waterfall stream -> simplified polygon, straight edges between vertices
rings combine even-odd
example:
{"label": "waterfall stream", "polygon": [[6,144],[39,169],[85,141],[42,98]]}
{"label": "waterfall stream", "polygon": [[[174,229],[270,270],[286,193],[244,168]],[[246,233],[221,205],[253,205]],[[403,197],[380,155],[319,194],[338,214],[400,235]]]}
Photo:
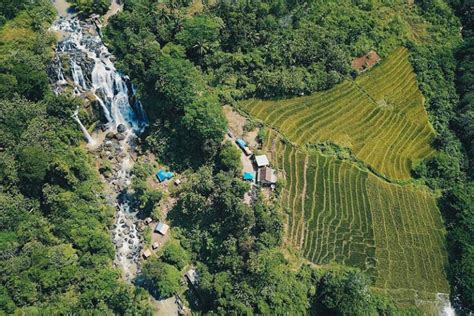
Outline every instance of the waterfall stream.
{"label": "waterfall stream", "polygon": [[[98,125],[103,130],[91,134],[84,125],[80,118],[80,109],[76,110],[73,117],[82,131],[90,149],[103,159],[108,159],[113,165],[113,171],[111,175],[104,177],[104,181],[107,185],[108,198],[116,207],[117,211],[114,225],[112,231],[112,238],[116,248],[115,264],[122,269],[125,279],[132,281],[137,272],[142,240],[137,225],[139,221],[133,208],[127,188],[130,183],[130,171],[133,165],[133,155],[137,138],[147,125],[147,118],[140,102],[135,97],[135,91],[128,77],[123,75],[116,70],[112,61],[113,57],[103,43],[98,29],[93,21],[82,21],[73,16],[60,17],[52,26],[52,30],[58,32],[61,38],[58,42],[55,57],[51,64],[49,73],[56,93],[72,93],[77,96],[95,103],[102,119]],[[104,141],[102,135],[108,135]]]}

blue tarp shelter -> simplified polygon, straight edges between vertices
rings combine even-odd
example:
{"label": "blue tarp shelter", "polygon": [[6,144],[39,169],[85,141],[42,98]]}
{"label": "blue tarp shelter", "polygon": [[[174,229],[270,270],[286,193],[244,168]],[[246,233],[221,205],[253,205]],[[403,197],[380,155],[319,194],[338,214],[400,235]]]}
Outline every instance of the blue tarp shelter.
{"label": "blue tarp shelter", "polygon": [[243,175],[243,180],[248,181],[253,181],[254,179],[254,174],[250,172],[244,172]]}
{"label": "blue tarp shelter", "polygon": [[238,138],[236,141],[236,142],[241,149],[245,149],[247,146],[246,142],[242,139]]}
{"label": "blue tarp shelter", "polygon": [[159,170],[156,174],[156,176],[160,182],[162,182],[172,178],[175,175],[171,172],[167,172],[163,170]]}

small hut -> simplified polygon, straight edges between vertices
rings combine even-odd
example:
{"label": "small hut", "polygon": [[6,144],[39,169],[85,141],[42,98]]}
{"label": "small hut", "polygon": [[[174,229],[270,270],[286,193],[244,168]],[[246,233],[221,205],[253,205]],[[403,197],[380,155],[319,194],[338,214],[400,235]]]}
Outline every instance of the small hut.
{"label": "small hut", "polygon": [[170,227],[166,224],[161,222],[157,224],[155,228],[155,232],[159,233],[164,236],[168,232],[169,228]]}
{"label": "small hut", "polygon": [[258,182],[263,185],[271,185],[276,183],[277,181],[277,177],[275,171],[271,168],[266,166],[261,168],[258,171]]}
{"label": "small hut", "polygon": [[199,276],[196,270],[195,269],[191,269],[185,273],[185,276],[187,279],[191,284],[191,285],[196,286],[199,282]]}
{"label": "small hut", "polygon": [[143,253],[142,255],[144,259],[148,259],[151,255],[152,254],[150,250],[148,249],[146,249]]}
{"label": "small hut", "polygon": [[259,155],[255,156],[255,163],[256,163],[258,168],[264,167],[269,165],[270,164],[268,159],[266,155]]}

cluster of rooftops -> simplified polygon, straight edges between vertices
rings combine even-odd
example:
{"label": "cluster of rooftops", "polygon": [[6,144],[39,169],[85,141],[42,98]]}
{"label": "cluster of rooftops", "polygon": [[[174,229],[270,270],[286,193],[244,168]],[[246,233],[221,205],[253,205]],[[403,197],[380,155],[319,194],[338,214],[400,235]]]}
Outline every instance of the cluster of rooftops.
{"label": "cluster of rooftops", "polygon": [[[243,139],[239,138],[235,142],[248,157],[249,155],[256,168],[256,178],[253,172],[244,172],[242,178],[247,181],[256,182],[262,185],[274,186],[277,180],[276,172],[270,167],[270,163],[268,157],[265,155],[254,155],[247,145],[247,144]],[[176,175],[172,172],[161,169],[156,173],[156,177],[160,183],[166,182],[166,181],[171,179]],[[167,234],[170,226],[162,222],[158,222],[154,228],[154,232],[164,236]],[[152,253],[149,248],[143,252],[143,256],[146,260]],[[152,223],[152,218],[147,218],[144,222],[148,225]],[[157,249],[160,245],[156,242],[152,245],[152,249]],[[182,182],[178,178],[174,182],[177,186]]]}
{"label": "cluster of rooftops", "polygon": [[[254,155],[244,140],[240,138],[236,139],[236,143],[247,156],[251,156],[255,165],[257,166],[257,173],[256,171],[257,177],[256,182],[265,185],[273,185],[277,182],[277,177],[275,172],[270,166],[269,158],[265,155]],[[243,172],[243,179],[247,181],[254,181],[255,179],[254,174],[250,172]]]}

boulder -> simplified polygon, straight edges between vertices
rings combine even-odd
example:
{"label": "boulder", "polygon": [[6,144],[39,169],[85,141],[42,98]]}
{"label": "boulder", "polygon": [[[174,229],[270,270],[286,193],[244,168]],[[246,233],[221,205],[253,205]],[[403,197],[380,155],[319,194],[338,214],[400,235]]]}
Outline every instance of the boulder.
{"label": "boulder", "polygon": [[110,139],[114,138],[115,134],[112,132],[108,132],[105,136],[106,139]]}
{"label": "boulder", "polygon": [[117,127],[117,132],[120,133],[124,133],[126,130],[126,126],[123,124],[119,124]]}
{"label": "boulder", "polygon": [[115,135],[116,139],[120,141],[124,140],[126,138],[124,134],[120,133],[119,133]]}

